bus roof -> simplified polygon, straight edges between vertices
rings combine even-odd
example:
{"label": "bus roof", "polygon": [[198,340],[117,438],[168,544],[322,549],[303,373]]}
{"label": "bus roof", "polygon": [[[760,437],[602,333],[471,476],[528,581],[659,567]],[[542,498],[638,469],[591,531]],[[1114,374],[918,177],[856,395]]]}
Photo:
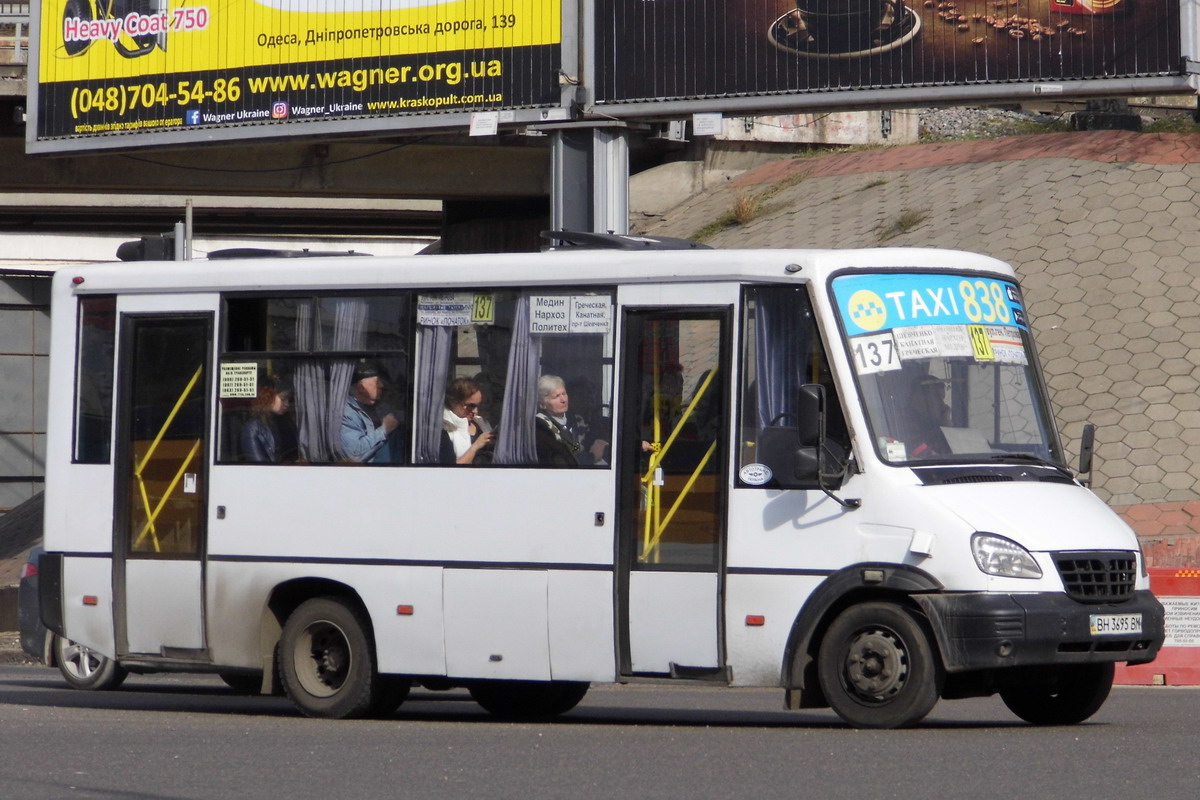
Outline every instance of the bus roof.
{"label": "bus roof", "polygon": [[78,294],[299,290],[440,289],[542,285],[619,284],[642,283],[819,281],[844,268],[945,270],[991,272],[1015,278],[1013,267],[994,258],[970,252],[927,248],[869,248],[837,250],[674,250],[638,251],[570,249],[531,253],[439,255],[396,257],[343,257],[290,259],[224,259],[211,261],[106,263],[60,270],[56,276],[56,292],[71,285]]}

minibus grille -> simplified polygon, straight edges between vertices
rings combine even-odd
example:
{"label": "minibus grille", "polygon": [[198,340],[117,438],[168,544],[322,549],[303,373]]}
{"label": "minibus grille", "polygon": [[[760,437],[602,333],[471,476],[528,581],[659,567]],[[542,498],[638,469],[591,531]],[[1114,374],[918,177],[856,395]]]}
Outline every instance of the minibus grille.
{"label": "minibus grille", "polygon": [[1055,561],[1067,593],[1073,599],[1083,602],[1108,602],[1121,601],[1132,597],[1135,585],[1137,568],[1134,553],[1120,552],[1055,553]]}

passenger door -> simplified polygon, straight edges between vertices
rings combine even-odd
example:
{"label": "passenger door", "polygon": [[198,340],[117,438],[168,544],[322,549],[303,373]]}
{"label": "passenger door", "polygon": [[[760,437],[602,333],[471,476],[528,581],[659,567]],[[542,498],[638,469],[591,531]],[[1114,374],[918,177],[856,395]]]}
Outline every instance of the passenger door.
{"label": "passenger door", "polygon": [[114,589],[116,646],[120,656],[200,658],[205,648],[203,605],[203,559],[206,547],[208,398],[212,317],[211,313],[158,315],[121,314],[114,547]]}
{"label": "passenger door", "polygon": [[625,312],[619,476],[619,566],[620,664],[622,674],[723,679],[725,672],[721,630],[727,463],[728,311],[724,309],[656,309]]}

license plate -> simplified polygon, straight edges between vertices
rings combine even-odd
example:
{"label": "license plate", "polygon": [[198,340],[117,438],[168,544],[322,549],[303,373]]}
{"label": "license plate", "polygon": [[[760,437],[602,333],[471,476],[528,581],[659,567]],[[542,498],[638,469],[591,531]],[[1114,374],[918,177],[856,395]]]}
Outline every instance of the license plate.
{"label": "license plate", "polygon": [[1142,614],[1126,614],[1124,615],[1090,615],[1090,631],[1092,636],[1104,636],[1134,634],[1140,634],[1142,630]]}

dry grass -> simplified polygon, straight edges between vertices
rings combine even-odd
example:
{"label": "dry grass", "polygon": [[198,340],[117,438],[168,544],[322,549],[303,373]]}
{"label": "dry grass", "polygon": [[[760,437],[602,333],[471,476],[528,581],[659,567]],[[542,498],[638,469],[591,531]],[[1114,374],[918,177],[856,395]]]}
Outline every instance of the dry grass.
{"label": "dry grass", "polygon": [[911,232],[923,223],[928,216],[928,212],[909,208],[902,211],[899,215],[889,222],[882,223],[877,229],[880,242],[885,242],[897,236]]}
{"label": "dry grass", "polygon": [[754,195],[740,190],[735,196],[730,215],[736,223],[744,225],[758,217],[763,207],[763,195]]}

